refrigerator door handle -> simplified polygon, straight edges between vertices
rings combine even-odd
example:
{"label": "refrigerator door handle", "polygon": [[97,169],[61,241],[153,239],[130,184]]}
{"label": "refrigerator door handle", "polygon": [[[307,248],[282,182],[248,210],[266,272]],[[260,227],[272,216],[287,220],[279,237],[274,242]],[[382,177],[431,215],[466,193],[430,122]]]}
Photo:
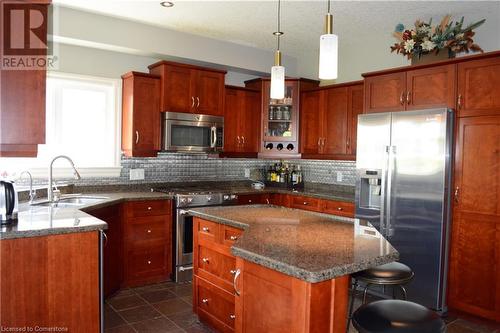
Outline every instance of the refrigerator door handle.
{"label": "refrigerator door handle", "polygon": [[388,163],[387,192],[386,197],[387,201],[386,206],[386,215],[385,213],[386,219],[385,224],[386,232],[386,236],[390,237],[393,233],[393,229],[391,225],[391,219],[392,215],[391,206],[393,194],[392,183],[393,185],[395,170],[395,164],[396,146],[389,146],[388,151]]}
{"label": "refrigerator door handle", "polygon": [[381,180],[381,191],[380,214],[380,231],[382,235],[386,236],[386,228],[387,228],[386,224],[387,220],[386,215],[387,188],[387,184],[389,163],[389,158],[390,146],[385,146],[385,162],[382,169]]}

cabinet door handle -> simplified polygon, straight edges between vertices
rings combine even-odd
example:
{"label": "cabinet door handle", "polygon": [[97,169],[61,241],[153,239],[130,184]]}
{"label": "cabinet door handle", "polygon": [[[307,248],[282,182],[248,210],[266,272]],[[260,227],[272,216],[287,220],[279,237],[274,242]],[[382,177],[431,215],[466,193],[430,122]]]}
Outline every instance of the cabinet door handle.
{"label": "cabinet door handle", "polygon": [[230,270],[230,274],[232,275],[236,274],[237,271],[235,270]]}
{"label": "cabinet door handle", "polygon": [[199,97],[196,97],[197,101],[197,106],[195,107],[199,108],[200,104],[200,101]]}
{"label": "cabinet door handle", "polygon": [[208,304],[208,300],[209,301],[207,298],[203,298],[205,299],[202,299],[202,303],[207,304]]}
{"label": "cabinet door handle", "polygon": [[240,296],[240,291],[237,290],[237,280],[239,276],[241,273],[240,269],[237,269],[234,275],[233,281],[233,285],[234,291],[237,296]]}
{"label": "cabinet door handle", "polygon": [[238,238],[238,237],[233,235],[231,236],[230,237],[231,242],[232,241],[236,241]]}
{"label": "cabinet door handle", "polygon": [[209,264],[209,258],[202,258],[202,261],[207,264]]}
{"label": "cabinet door handle", "polygon": [[460,188],[458,186],[455,188],[454,197],[454,201],[457,203],[459,203],[459,196]]}
{"label": "cabinet door handle", "polygon": [[401,105],[404,105],[404,94],[405,94],[403,90],[400,95],[400,96],[399,100]]}
{"label": "cabinet door handle", "polygon": [[149,261],[148,259],[147,264],[150,265],[151,263],[150,259]]}
{"label": "cabinet door handle", "polygon": [[327,139],[325,138],[323,138],[322,146],[324,147]]}
{"label": "cabinet door handle", "polygon": [[408,105],[411,104],[411,98],[412,94],[411,96],[411,91],[408,91],[406,95],[406,101]]}
{"label": "cabinet door handle", "polygon": [[230,314],[229,318],[230,316],[230,319],[234,320],[236,317],[234,314]]}
{"label": "cabinet door handle", "polygon": [[148,206],[147,208],[150,212],[152,209],[152,207]]}
{"label": "cabinet door handle", "polygon": [[241,136],[242,139],[242,143],[244,146],[245,142],[245,137],[243,136]]}
{"label": "cabinet door handle", "polygon": [[209,228],[207,227],[203,227],[202,230],[204,232],[209,232]]}
{"label": "cabinet door handle", "polygon": [[237,141],[238,147],[241,143],[240,138],[240,136],[237,136]]}
{"label": "cabinet door handle", "polygon": [[304,205],[308,205],[308,202],[304,201],[303,204]]}
{"label": "cabinet door handle", "polygon": [[458,109],[461,109],[462,107],[462,101],[463,103],[462,99],[463,100],[462,94],[459,94],[457,98],[457,103]]}
{"label": "cabinet door handle", "polygon": [[347,140],[346,143],[347,148],[349,148],[350,142],[351,141]]}
{"label": "cabinet door handle", "polygon": [[318,142],[317,145],[320,146],[321,146],[321,138],[318,138]]}
{"label": "cabinet door handle", "polygon": [[137,130],[135,131],[136,137],[135,143],[138,144],[139,140],[139,133]]}
{"label": "cabinet door handle", "polygon": [[190,98],[192,99],[192,103],[191,108],[194,108],[195,100],[193,96]]}
{"label": "cabinet door handle", "polygon": [[338,211],[342,211],[344,209],[342,207],[338,207],[337,209]]}
{"label": "cabinet door handle", "polygon": [[147,233],[151,233],[152,232],[149,228],[147,231]]}

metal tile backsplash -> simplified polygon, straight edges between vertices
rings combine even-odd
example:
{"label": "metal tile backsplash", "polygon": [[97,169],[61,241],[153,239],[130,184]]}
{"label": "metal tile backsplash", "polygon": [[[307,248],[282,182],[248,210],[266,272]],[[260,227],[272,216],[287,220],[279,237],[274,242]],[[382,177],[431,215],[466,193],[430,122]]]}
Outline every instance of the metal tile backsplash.
{"label": "metal tile backsplash", "polygon": [[[252,180],[264,179],[262,171],[280,160],[250,159],[220,158],[202,154],[159,153],[158,157],[138,158],[121,157],[122,168],[120,177],[106,178],[91,178],[85,177],[78,181],[71,179],[58,179],[56,183],[61,184],[66,181],[77,185],[123,184],[167,182],[223,181],[245,180],[245,168],[249,168]],[[355,186],[355,162],[349,161],[303,160],[289,160],[284,162],[299,165],[303,171],[305,182],[347,185]],[[145,180],[129,180],[130,169],[145,169]],[[46,184],[47,179],[36,179],[34,184]],[[337,172],[342,172],[342,181],[337,181]],[[27,185],[27,180],[19,180],[18,184]]]}
{"label": "metal tile backsplash", "polygon": [[[122,172],[120,177],[122,181],[128,182],[130,169],[140,168],[145,170],[145,180],[153,182],[205,181],[219,180],[223,181],[236,180],[245,180],[244,168],[250,169],[252,179],[262,179],[261,171],[278,162],[279,160],[214,158],[204,154],[159,153],[157,158],[122,158]],[[304,173],[304,181],[309,182],[349,185],[355,185],[355,162],[349,161],[303,160],[290,160],[284,162],[301,166]],[[342,180],[337,182],[337,172],[341,172]]]}

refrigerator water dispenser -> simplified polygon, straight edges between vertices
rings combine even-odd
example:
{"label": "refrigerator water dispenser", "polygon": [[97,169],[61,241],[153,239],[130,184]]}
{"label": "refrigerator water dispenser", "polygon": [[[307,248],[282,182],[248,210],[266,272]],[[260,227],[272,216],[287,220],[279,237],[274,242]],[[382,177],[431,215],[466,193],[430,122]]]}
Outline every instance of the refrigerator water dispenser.
{"label": "refrigerator water dispenser", "polygon": [[360,189],[359,206],[365,208],[380,209],[381,203],[381,195],[382,183],[381,170],[362,170],[360,177]]}

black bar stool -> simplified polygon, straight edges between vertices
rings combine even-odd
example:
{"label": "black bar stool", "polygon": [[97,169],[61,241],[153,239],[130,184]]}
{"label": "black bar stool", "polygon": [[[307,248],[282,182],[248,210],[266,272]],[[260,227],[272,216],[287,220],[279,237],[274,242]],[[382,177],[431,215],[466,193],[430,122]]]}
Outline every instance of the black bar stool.
{"label": "black bar stool", "polygon": [[403,294],[403,299],[406,300],[407,296],[406,290],[403,285],[411,281],[414,275],[413,271],[407,266],[398,262],[392,262],[352,274],[351,276],[354,281],[353,284],[353,291],[352,291],[349,309],[349,314],[346,332],[348,331],[352,315],[356,290],[359,282],[364,282],[366,285],[363,292],[363,304],[367,303],[366,302],[367,291],[371,285],[382,285],[385,292],[385,286],[389,285],[393,287],[393,298],[395,298],[395,291],[394,289],[397,285],[401,290]]}
{"label": "black bar stool", "polygon": [[439,333],[446,332],[446,326],[443,320],[434,312],[421,305],[412,302],[399,300],[380,300],[362,306],[356,310],[352,317],[353,325],[359,333]]}

